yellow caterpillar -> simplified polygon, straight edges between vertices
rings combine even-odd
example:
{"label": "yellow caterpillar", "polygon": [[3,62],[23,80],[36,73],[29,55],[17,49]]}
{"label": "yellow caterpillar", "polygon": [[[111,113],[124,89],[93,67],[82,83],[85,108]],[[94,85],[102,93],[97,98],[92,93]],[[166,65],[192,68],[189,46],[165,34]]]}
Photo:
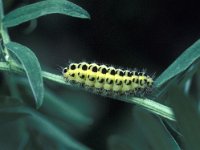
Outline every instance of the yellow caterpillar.
{"label": "yellow caterpillar", "polygon": [[101,65],[94,63],[81,62],[79,63],[72,63],[67,67],[63,68],[62,72],[63,76],[67,81],[79,84],[96,90],[97,91],[105,91],[110,93],[123,94],[137,94],[138,92],[142,93],[141,92],[145,93],[147,91],[151,91],[153,83],[153,78],[148,75],[144,72],[133,71],[127,70],[117,69],[111,66]]}

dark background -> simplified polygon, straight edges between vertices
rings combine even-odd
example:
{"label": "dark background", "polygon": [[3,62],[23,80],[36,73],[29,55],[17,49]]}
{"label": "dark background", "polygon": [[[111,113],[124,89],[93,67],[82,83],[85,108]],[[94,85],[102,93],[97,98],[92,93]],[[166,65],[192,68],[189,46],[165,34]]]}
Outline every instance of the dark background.
{"label": "dark background", "polygon": [[[69,61],[73,61],[77,62],[82,61],[96,62],[110,64],[120,67],[127,68],[136,68],[141,69],[146,68],[149,73],[156,73],[157,76],[169,66],[182,52],[196,41],[200,36],[200,11],[198,1],[179,1],[169,0],[165,1],[155,0],[89,0],[85,1],[79,0],[71,0],[76,4],[87,10],[91,16],[91,20],[86,20],[55,14],[42,17],[37,20],[37,28],[32,32],[26,35],[25,31],[29,27],[30,23],[25,23],[9,30],[10,34],[12,40],[24,44],[33,50],[37,56],[43,69],[59,74],[58,66],[63,66],[67,65]],[[94,96],[97,110],[101,112],[98,116],[94,124],[83,134],[77,137],[84,143],[90,147],[96,149],[104,149],[106,144],[105,139],[112,131],[111,129],[113,125],[118,127],[119,123],[119,116],[123,113],[127,114],[131,113],[132,106],[124,103],[102,98],[99,100],[98,96]],[[31,0],[27,1],[18,0],[16,1],[10,1],[6,9],[7,13],[15,8],[35,1]]]}
{"label": "dark background", "polygon": [[[92,61],[111,64],[118,66],[134,68],[146,68],[151,72],[157,72],[158,74],[164,70],[182,52],[195,41],[199,38],[200,12],[198,5],[198,1],[175,1],[171,0],[165,1],[135,0],[107,0],[96,1],[98,0],[82,1],[74,0],[73,2],[87,10],[91,16],[91,20],[84,20],[56,14],[45,16],[37,19],[37,28],[29,34],[24,34],[23,29],[29,25],[29,23],[27,23],[11,29],[11,36],[13,40],[24,44],[32,48],[42,62],[41,63],[46,66],[53,67],[57,65],[62,65],[70,61],[80,61],[84,60],[94,62]],[[36,2],[33,0],[15,1],[10,9],[30,3]]]}

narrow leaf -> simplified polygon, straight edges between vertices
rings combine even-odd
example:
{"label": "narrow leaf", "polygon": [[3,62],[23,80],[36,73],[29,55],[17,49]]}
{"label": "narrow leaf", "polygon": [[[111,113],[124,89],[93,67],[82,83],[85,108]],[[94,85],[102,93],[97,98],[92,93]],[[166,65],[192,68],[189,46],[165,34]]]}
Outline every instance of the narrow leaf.
{"label": "narrow leaf", "polygon": [[77,126],[80,128],[88,127],[88,126],[92,124],[93,121],[92,118],[89,117],[80,112],[81,111],[77,109],[72,106],[68,103],[64,102],[62,98],[60,98],[55,95],[49,90],[45,89],[45,99],[43,107],[42,105],[43,110],[47,111],[48,113],[49,114],[54,116],[55,117],[65,121],[66,122],[70,122],[74,127]]}
{"label": "narrow leaf", "polygon": [[184,71],[192,64],[193,64],[195,60],[197,60],[200,56],[200,40],[198,40],[190,47],[183,52],[169,67],[157,78],[155,82],[157,88],[158,87],[159,87],[167,81],[169,80],[180,73]]}
{"label": "narrow leaf", "polygon": [[182,136],[183,134],[183,138],[186,148],[189,150],[199,150],[200,146],[200,135],[199,131],[200,123],[200,116],[199,116],[197,111],[193,105],[192,107],[191,100],[192,99],[190,99],[184,95],[184,93],[177,87],[172,87],[170,91],[171,95],[170,100],[170,104],[171,104],[175,114],[178,126],[179,126]]}
{"label": "narrow leaf", "polygon": [[10,51],[14,53],[21,63],[25,71],[27,76],[33,93],[36,103],[37,108],[38,108],[42,105],[44,92],[43,81],[41,74],[41,68],[37,58],[33,52],[28,48],[18,43],[13,42],[9,42],[6,46]]}
{"label": "narrow leaf", "polygon": [[1,21],[4,15],[3,6],[2,0],[0,0],[0,17]]}
{"label": "narrow leaf", "polygon": [[7,107],[9,110],[9,108],[21,106],[24,105],[19,101],[21,100],[11,97],[0,96],[0,119],[1,117],[0,121],[0,125],[4,125],[2,124],[10,122],[13,121],[15,121],[19,119],[22,119],[26,117],[31,116],[29,114],[25,112],[21,112],[11,113],[7,111]]}
{"label": "narrow leaf", "polygon": [[27,21],[43,16],[48,14],[52,14],[57,13],[72,16],[72,17],[83,18],[87,19],[91,17],[90,16],[87,11],[77,5],[65,0],[45,0],[47,1],[43,1],[21,7],[11,12],[5,16],[3,22],[5,27],[10,27],[15,26]]}
{"label": "narrow leaf", "polygon": [[107,142],[108,144],[108,149],[111,150],[127,150],[136,149],[130,144],[132,144],[131,141],[126,139],[120,135],[113,135],[109,137]]}
{"label": "narrow leaf", "polygon": [[34,117],[29,119],[31,120],[28,120],[29,124],[33,128],[37,130],[41,133],[45,134],[47,137],[51,137],[60,142],[67,147],[66,148],[66,149],[77,150],[89,150],[89,148],[82,144],[78,141],[77,141],[68,134],[68,133],[61,129],[57,127],[42,115],[37,112],[32,110],[31,113],[33,116]]}
{"label": "narrow leaf", "polygon": [[[0,113],[1,111],[5,111],[9,113],[26,113],[30,115],[30,117],[27,117],[25,121],[26,125],[38,131],[40,134],[45,135],[46,135],[47,138],[52,138],[57,142],[63,143],[61,144],[65,146],[65,149],[76,150],[89,150],[89,148],[77,141],[73,138],[66,132],[49,121],[45,116],[30,108],[22,106],[18,106],[20,107],[13,107],[4,109],[0,109]],[[50,142],[49,144],[51,144]]]}
{"label": "narrow leaf", "polygon": [[136,109],[137,111],[134,112],[135,115],[137,120],[138,125],[141,129],[143,133],[143,135],[147,138],[147,142],[148,140],[150,145],[151,145],[152,149],[157,150],[167,150],[171,149],[176,150],[180,150],[180,148],[174,139],[168,131],[163,125],[160,120],[154,117],[148,113],[143,111],[144,110]]}

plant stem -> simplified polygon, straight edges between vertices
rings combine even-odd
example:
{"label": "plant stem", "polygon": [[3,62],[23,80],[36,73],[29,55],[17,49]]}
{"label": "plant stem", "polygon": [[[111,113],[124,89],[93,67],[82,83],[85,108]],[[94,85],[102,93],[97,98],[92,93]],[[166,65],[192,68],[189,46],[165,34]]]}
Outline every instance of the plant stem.
{"label": "plant stem", "polygon": [[[174,121],[175,121],[175,117],[173,112],[171,108],[161,104],[149,99],[144,99],[136,97],[126,96],[108,96],[111,98],[130,103],[136,104],[149,111],[153,113],[168,119]],[[19,74],[23,74],[25,73],[23,69],[18,65],[15,63],[9,63],[9,64],[5,62],[0,62],[0,70],[5,71],[14,72]],[[65,82],[65,81],[61,75],[56,75],[48,72],[42,71],[42,74],[43,78],[48,80],[62,84],[68,85],[69,86],[73,86],[69,83]]]}
{"label": "plant stem", "polygon": [[3,8],[3,4],[2,0],[0,0],[0,20],[1,18],[0,23],[0,25],[3,23],[1,22],[4,16]]}
{"label": "plant stem", "polygon": [[[3,42],[3,44],[6,44],[10,42],[10,38],[8,34],[7,28],[4,27],[2,21],[4,17],[3,3],[2,0],[0,0],[0,32]],[[2,50],[2,51],[4,55],[5,60],[9,62],[10,58],[10,55],[8,49],[6,47],[2,47],[2,46],[1,44]]]}
{"label": "plant stem", "polygon": [[124,97],[120,98],[116,98],[122,101],[125,101],[129,103],[134,103],[138,105],[143,107],[145,109],[153,113],[168,119],[174,121],[176,121],[175,118],[174,114],[171,108],[169,107],[154,101],[146,98],[142,99],[144,98],[132,97]]}

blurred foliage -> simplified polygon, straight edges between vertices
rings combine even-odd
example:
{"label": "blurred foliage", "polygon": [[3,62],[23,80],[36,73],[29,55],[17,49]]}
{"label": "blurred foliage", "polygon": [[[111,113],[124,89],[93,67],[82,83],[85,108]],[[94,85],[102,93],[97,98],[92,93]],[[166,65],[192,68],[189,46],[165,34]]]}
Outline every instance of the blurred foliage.
{"label": "blurred foliage", "polygon": [[[160,3],[134,0],[101,2],[88,2],[89,4],[78,2],[82,6],[88,7],[92,18],[91,22],[86,20],[81,20],[77,18],[87,19],[91,18],[86,10],[75,4],[66,0],[20,1],[4,1],[4,3],[0,0],[1,18],[0,24],[1,28],[0,67],[1,72],[0,77],[0,149],[89,149],[128,150],[133,149],[138,150],[184,149],[191,150],[199,150],[200,136],[198,129],[200,123],[199,119],[200,81],[199,59],[200,53],[200,44],[199,40],[183,52],[179,57],[175,59],[182,47],[182,43],[186,43],[185,48],[189,45],[187,39],[182,42],[180,47],[172,47],[179,49],[173,53],[167,50],[159,52],[160,48],[166,48],[162,41],[172,42],[172,33],[164,31],[167,27],[157,28],[170,36],[156,39],[162,43],[154,52],[157,43],[151,43],[156,35],[152,35],[149,30],[143,30],[148,26],[157,26],[165,24],[156,20],[162,10],[165,6],[158,7]],[[55,71],[58,64],[64,65],[68,60],[79,61],[83,59],[116,64],[130,67],[134,65],[145,66],[151,71],[158,69],[158,73],[164,70],[162,74],[155,79],[155,91],[147,98],[155,100],[148,105],[148,109],[143,105],[148,100],[138,99],[138,105],[123,102],[134,101],[134,97],[107,98],[89,93],[68,85],[63,85],[60,77],[50,73]],[[165,111],[163,106],[168,106],[174,111],[176,122],[161,117]],[[162,65],[163,59],[170,55],[174,55],[166,61],[176,60],[166,69],[167,64]],[[64,14],[72,17],[64,17],[57,14]],[[180,13],[185,8],[180,5]],[[188,11],[194,7],[187,5]],[[141,52],[147,46],[149,50]],[[143,45],[142,40],[148,43]],[[175,10],[173,6],[169,10]],[[155,19],[158,24],[153,23]],[[99,14],[100,9],[104,10]],[[8,13],[4,16],[4,11]],[[45,74],[44,70],[49,70]],[[30,24],[35,23],[34,27]],[[171,3],[163,2],[169,5]],[[154,58],[158,59],[157,63]]]}

